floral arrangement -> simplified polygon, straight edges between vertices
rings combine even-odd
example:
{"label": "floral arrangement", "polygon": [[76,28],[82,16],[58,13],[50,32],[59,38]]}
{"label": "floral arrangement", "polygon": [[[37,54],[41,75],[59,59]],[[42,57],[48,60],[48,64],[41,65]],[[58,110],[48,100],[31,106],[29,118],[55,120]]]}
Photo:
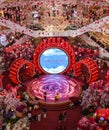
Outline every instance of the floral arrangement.
{"label": "floral arrangement", "polygon": [[12,130],[21,130],[22,129],[29,130],[30,125],[29,121],[27,117],[23,117],[25,118],[20,119],[16,122],[12,128]]}
{"label": "floral arrangement", "polygon": [[5,97],[4,101],[3,101],[6,106],[6,110],[5,108],[6,113],[11,109],[16,110],[16,107],[24,104],[24,103],[19,100],[21,99],[16,98],[16,97],[15,93],[11,92],[13,93],[7,93],[7,95]]}
{"label": "floral arrangement", "polygon": [[108,123],[109,109],[102,108],[98,108],[92,116],[88,117],[83,117],[79,120],[78,124],[78,128],[82,130],[96,130],[100,129],[104,130],[108,129]]}
{"label": "floral arrangement", "polygon": [[84,110],[91,108],[95,109],[95,110],[99,107],[108,107],[109,101],[109,94],[108,94],[109,92],[109,88],[108,84],[103,85],[103,81],[101,80],[98,81],[93,83],[89,85],[89,88],[85,91],[83,91],[82,99],[82,103],[81,103],[83,111]]}
{"label": "floral arrangement", "polygon": [[25,106],[27,105],[25,103],[20,101],[20,96],[17,95],[18,86],[17,88],[17,85],[14,89],[9,83],[6,88],[6,90],[5,90],[1,93],[0,94],[0,98],[1,96],[0,101],[1,106],[4,106],[5,108],[5,112],[7,113],[11,110],[16,111],[16,109],[17,107],[22,105]]}
{"label": "floral arrangement", "polygon": [[9,47],[4,49],[2,56],[2,67],[3,65],[6,70],[9,69],[10,66],[13,61],[18,58],[23,58],[29,61],[31,61],[33,57],[34,47],[34,46],[31,41],[29,41],[24,44],[12,45],[14,46]]}
{"label": "floral arrangement", "polygon": [[75,43],[77,44],[73,46],[75,53],[75,54],[77,58],[78,61],[79,59],[89,57],[95,59],[97,56],[98,58],[99,52],[97,48],[96,49],[90,48],[87,46],[83,44],[82,45],[83,41],[77,43]]}
{"label": "floral arrangement", "polygon": [[100,96],[101,94],[100,99],[100,106],[104,108],[109,108],[109,86],[107,85],[105,85],[104,89],[101,93]]}
{"label": "floral arrangement", "polygon": [[85,91],[83,91],[82,103],[81,103],[83,111],[85,109],[87,109],[91,107],[98,107],[98,102],[100,98],[100,94],[99,93],[96,89],[89,88]]}
{"label": "floral arrangement", "polygon": [[98,126],[99,125],[95,122],[94,118],[89,118],[83,117],[79,120],[78,125],[78,127],[83,130],[93,130],[97,128]]}
{"label": "floral arrangement", "polygon": [[89,125],[89,121],[86,117],[82,117],[80,121],[79,122],[79,127],[83,128],[87,128]]}

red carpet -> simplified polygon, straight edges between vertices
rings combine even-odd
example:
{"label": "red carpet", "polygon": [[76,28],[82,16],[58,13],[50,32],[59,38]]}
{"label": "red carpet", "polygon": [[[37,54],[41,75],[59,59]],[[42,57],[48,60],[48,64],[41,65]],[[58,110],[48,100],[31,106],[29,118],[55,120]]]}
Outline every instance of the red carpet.
{"label": "red carpet", "polygon": [[[43,118],[43,115],[41,110],[37,110],[39,111],[33,111],[33,115],[36,114],[36,115],[40,113],[42,114],[42,117],[40,122],[34,121],[32,121],[31,125],[30,130],[56,130],[56,127],[60,125],[59,124],[58,117],[61,112],[64,112],[62,111],[47,111],[47,117],[45,118]],[[82,115],[81,114],[81,106],[78,106],[70,110],[65,111],[67,112],[67,118],[65,122],[63,121],[61,125],[66,127],[66,130],[74,130],[72,129],[76,128],[77,124],[80,119]]]}

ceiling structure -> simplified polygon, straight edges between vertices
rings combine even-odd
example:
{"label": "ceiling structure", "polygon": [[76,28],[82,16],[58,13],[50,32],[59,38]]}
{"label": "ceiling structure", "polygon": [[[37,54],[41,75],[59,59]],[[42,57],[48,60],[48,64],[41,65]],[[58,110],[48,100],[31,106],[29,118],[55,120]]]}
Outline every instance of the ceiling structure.
{"label": "ceiling structure", "polygon": [[[94,23],[93,21],[81,27],[77,24],[80,24],[83,19],[83,14],[84,8],[89,8],[92,6],[100,6],[98,7],[104,6],[102,7],[108,6],[108,1],[104,0],[80,0],[73,0],[75,1],[69,0],[53,0],[55,1],[49,0],[42,0],[44,1],[36,0],[38,1],[33,0],[27,1],[29,0],[21,0],[17,1],[9,0],[2,0],[0,1],[1,3],[0,7],[1,9],[6,8],[10,8],[18,6],[22,7],[21,12],[23,16],[23,11],[26,15],[26,19],[22,25],[6,19],[2,17],[0,17],[0,25],[3,26],[4,26],[14,31],[26,34],[35,38],[40,36],[40,37],[59,36],[69,36],[74,37],[86,33],[84,32],[93,31],[97,31],[102,32],[103,30],[104,25],[109,23],[109,17],[106,13],[106,15],[104,15],[104,18],[100,18],[98,21],[97,19]],[[65,16],[64,17],[62,16],[63,12],[63,6],[61,5],[65,5],[65,4],[74,6],[74,8],[77,12],[77,16],[75,22],[77,27],[75,30],[71,30],[65,31],[65,29],[66,27],[71,25],[73,20],[72,19],[68,20],[67,20]],[[38,21],[38,22],[32,19],[32,9],[33,5],[37,5],[42,8],[43,15],[40,21]],[[37,24],[37,23],[41,25],[44,29],[44,31],[35,31],[27,27],[32,24]],[[52,12],[52,7],[55,6],[58,13],[55,17],[48,17],[47,14],[48,12],[46,11],[50,11],[51,14]],[[103,33],[108,33],[108,31],[106,31]],[[75,7],[76,4],[76,9]],[[28,12],[29,10],[29,14]]]}
{"label": "ceiling structure", "polygon": [[90,24],[86,26],[84,26],[76,30],[65,31],[61,31],[57,32],[57,30],[55,33],[55,30],[49,31],[50,30],[46,31],[48,30],[42,31],[34,31],[23,26],[21,26],[8,20],[2,19],[0,19],[0,25],[4,26],[13,30],[14,31],[26,34],[27,35],[34,37],[34,38],[41,37],[57,36],[69,36],[73,37],[84,34],[85,33],[91,31],[99,31],[99,28],[102,32],[102,28],[101,27],[107,23],[109,23],[109,16],[105,17]]}

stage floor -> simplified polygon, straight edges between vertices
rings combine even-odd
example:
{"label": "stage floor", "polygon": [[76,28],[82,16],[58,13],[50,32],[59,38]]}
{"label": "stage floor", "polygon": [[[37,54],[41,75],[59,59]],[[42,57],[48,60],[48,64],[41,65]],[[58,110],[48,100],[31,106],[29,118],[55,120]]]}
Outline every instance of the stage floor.
{"label": "stage floor", "polygon": [[44,100],[44,92],[46,92],[47,101],[53,101],[55,100],[55,96],[58,92],[60,98],[59,99],[60,101],[64,100],[64,101],[69,99],[71,97],[77,96],[77,98],[80,93],[82,89],[81,90],[82,83],[73,78],[68,77],[70,76],[60,75],[45,75],[43,76],[38,77],[40,78],[36,78],[26,83],[27,89],[27,91],[30,96],[31,97],[35,98],[36,97],[42,100]]}

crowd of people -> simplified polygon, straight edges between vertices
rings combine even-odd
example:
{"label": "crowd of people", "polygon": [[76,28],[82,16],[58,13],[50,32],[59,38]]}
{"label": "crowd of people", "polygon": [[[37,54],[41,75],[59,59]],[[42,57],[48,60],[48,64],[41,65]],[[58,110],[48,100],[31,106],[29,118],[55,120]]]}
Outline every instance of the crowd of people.
{"label": "crowd of people", "polygon": [[[87,33],[88,38],[89,37],[96,42],[96,43],[109,52],[109,47],[108,42],[104,43],[106,42],[104,41],[108,41],[108,35],[106,38],[105,35],[103,35],[100,33],[88,32],[90,33]],[[105,37],[103,39],[105,40],[101,40],[101,37],[100,36]],[[101,35],[99,35],[99,34],[100,34]]]}
{"label": "crowd of people", "polygon": [[12,32],[10,33],[5,37],[7,37],[8,45],[6,46],[9,46],[13,44],[23,36],[23,34],[17,32],[13,33]]}
{"label": "crowd of people", "polygon": [[90,19],[94,19],[92,20],[94,21],[101,18],[109,15],[109,7],[107,6],[102,7],[98,6],[91,6],[89,9],[88,15]]}
{"label": "crowd of people", "polygon": [[[43,7],[38,5],[38,4],[32,6],[31,4],[31,7],[25,6],[27,5],[21,6],[23,5],[19,6],[7,7],[2,8],[0,11],[0,16],[6,19],[6,20],[10,20],[21,25],[29,26],[27,25],[30,24],[31,23],[31,19],[32,19],[34,23],[34,20],[40,20],[42,18],[44,9]],[[30,12],[30,14],[28,14],[28,9]],[[30,23],[29,23],[28,18],[30,19]]]}
{"label": "crowd of people", "polygon": [[[63,16],[66,17],[67,20],[72,20],[74,24],[78,25],[77,21],[78,22],[80,22],[81,25],[80,26],[86,25],[92,22],[101,18],[109,15],[109,8],[108,6],[104,6],[102,7],[98,5],[88,6],[90,7],[83,5],[82,9],[83,8],[82,12],[80,13],[82,14],[78,14],[81,12],[78,12],[77,7],[78,9],[77,5],[75,5],[69,4],[71,5],[64,4],[63,6],[62,4],[63,10]],[[76,19],[79,15],[82,15],[82,19],[78,19],[81,21],[78,21]],[[76,24],[75,21],[75,19],[76,20]],[[89,20],[86,20],[87,19]]]}
{"label": "crowd of people", "polygon": [[109,15],[109,7],[105,5],[106,6],[101,7],[103,6],[96,5],[92,5],[94,6],[86,7],[84,8],[83,15],[82,25],[87,25],[89,23],[94,22],[94,21]]}
{"label": "crowd of people", "polygon": [[[53,5],[51,9],[45,10],[44,3],[42,4],[44,5],[38,4],[34,5],[29,8],[29,7],[24,7],[20,6],[10,7],[3,8],[0,12],[1,16],[2,16],[6,19],[8,19],[15,22],[20,23],[18,24],[22,23],[22,21],[26,20],[28,16],[28,8],[31,12],[31,17],[34,19],[32,20],[36,19],[40,20],[45,15],[44,12],[47,12],[48,14],[48,16],[53,16],[59,15],[59,11],[55,5]],[[83,24],[84,26],[84,20],[83,20],[84,18],[88,18],[89,19],[88,22],[91,21],[89,22],[97,20],[101,18],[109,15],[109,10],[108,6],[104,6],[102,7],[98,5],[88,6],[90,7],[83,5],[82,9],[83,9],[81,13],[82,13],[83,17],[81,20],[81,25]],[[62,7],[62,15],[68,20],[73,20],[75,23],[75,21],[77,17],[78,16],[82,14],[78,14],[81,12],[78,12],[78,5],[68,4],[63,4],[61,5]],[[52,12],[52,15],[51,14],[50,12]]]}
{"label": "crowd of people", "polygon": [[13,21],[17,23],[20,23],[21,21],[26,19],[26,15],[22,8],[19,6],[18,7],[14,7],[6,8],[8,7],[4,8],[3,9],[3,14],[2,15],[5,19]]}
{"label": "crowd of people", "polygon": [[6,47],[10,47],[12,45],[17,43],[18,44],[24,42],[23,39],[21,42],[20,39],[23,38],[24,34],[17,32],[12,32],[8,30],[6,31],[9,33],[4,32],[1,34],[0,35],[0,48],[2,48],[2,49]]}
{"label": "crowd of people", "polygon": [[32,16],[33,20],[38,20],[39,22],[42,18],[44,14],[45,8],[44,10],[44,6],[35,5],[33,6],[32,7]]}
{"label": "crowd of people", "polygon": [[78,5],[71,5],[73,4],[69,5],[65,4],[63,6],[62,4],[63,10],[63,16],[66,17],[67,20],[73,20],[74,19],[75,20],[77,16],[77,10],[76,12],[77,6]]}

